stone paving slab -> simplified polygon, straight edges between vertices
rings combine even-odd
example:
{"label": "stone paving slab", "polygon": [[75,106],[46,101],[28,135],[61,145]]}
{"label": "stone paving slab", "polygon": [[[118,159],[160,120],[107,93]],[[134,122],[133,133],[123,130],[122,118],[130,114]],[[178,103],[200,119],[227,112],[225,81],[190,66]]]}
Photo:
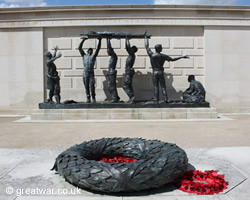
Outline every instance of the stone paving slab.
{"label": "stone paving slab", "polygon": [[[106,197],[108,196],[102,197],[71,197],[73,196],[67,197],[43,197],[35,196],[33,197],[20,197],[16,199],[19,200],[68,200],[73,198],[75,200],[164,200],[162,199],[171,200],[193,200],[197,199],[197,196],[192,196],[186,197],[188,196],[178,197],[167,197],[153,196],[135,197]],[[228,197],[223,197],[218,195],[216,196],[199,196],[199,200],[232,200]]]}
{"label": "stone paving slab", "polygon": [[78,120],[80,119],[74,120],[75,119],[67,120],[54,120],[56,119],[50,120],[37,120],[31,119],[31,116],[27,116],[20,119],[13,121],[16,123],[98,123],[139,123],[137,122],[144,123],[148,123],[152,122],[153,123],[158,122],[156,123],[175,122],[216,122],[221,121],[219,122],[226,121],[230,121],[234,120],[230,118],[225,116],[219,115],[218,114],[218,118],[207,118],[201,119],[203,118],[189,119],[183,119],[179,118],[175,119],[160,119],[162,120],[156,119],[133,119],[135,120],[127,119],[114,119],[116,120],[110,119],[109,120],[103,119],[88,119]]}
{"label": "stone paving slab", "polygon": [[83,196],[85,197],[79,196],[67,196],[61,197],[63,196],[51,197],[52,196],[48,197],[35,196],[31,196],[27,197],[23,196],[22,197],[18,197],[17,200],[67,200],[71,199],[78,200],[121,200],[124,198],[120,197],[112,197],[108,196],[104,197],[89,197]]}
{"label": "stone paving slab", "polygon": [[[175,189],[172,185],[163,186],[162,188],[134,193],[117,194],[111,195],[94,193],[81,189],[79,193],[76,192],[76,188],[67,182],[60,176],[49,170],[53,166],[54,160],[62,150],[11,149],[0,149],[0,170],[1,174],[0,181],[0,200],[41,200],[57,200],[72,199],[76,200],[80,199],[89,200],[103,200],[108,199],[135,200],[146,199],[155,200],[209,200],[249,200],[250,194],[249,188],[250,164],[250,157],[248,156],[250,152],[250,147],[228,147],[226,148],[200,149],[197,148],[185,149],[188,155],[190,165],[189,166],[190,169],[207,170],[212,169],[219,170],[219,174],[225,174],[226,181],[229,182],[228,189],[218,195],[202,196],[188,194]],[[54,190],[53,195],[50,193],[27,194],[27,192],[21,196],[23,190],[30,189],[34,191],[37,188],[47,190]],[[8,195],[5,190],[10,187],[14,188],[12,194]],[[58,190],[67,192],[64,195],[58,194]]]}

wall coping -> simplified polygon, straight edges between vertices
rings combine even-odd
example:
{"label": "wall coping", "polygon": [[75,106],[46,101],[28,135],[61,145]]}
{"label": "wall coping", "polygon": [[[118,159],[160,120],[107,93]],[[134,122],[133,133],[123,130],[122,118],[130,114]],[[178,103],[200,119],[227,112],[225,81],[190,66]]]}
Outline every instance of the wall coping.
{"label": "wall coping", "polygon": [[185,10],[203,10],[230,11],[250,11],[250,6],[238,6],[210,5],[87,5],[83,6],[83,5],[79,6],[75,5],[77,6],[55,6],[33,7],[27,7],[5,8],[0,8],[0,14],[5,13],[10,13],[23,12],[21,13],[30,12],[38,12],[65,11],[69,11],[82,10],[80,11],[86,10],[90,10],[94,11],[101,10],[128,10],[126,9],[133,10]]}
{"label": "wall coping", "polygon": [[93,5],[89,6],[61,6],[39,7],[7,8],[0,8],[0,28],[23,28],[46,27],[90,26],[156,26],[160,25],[173,26],[223,26],[250,26],[250,6],[217,6],[195,5],[101,5]]}

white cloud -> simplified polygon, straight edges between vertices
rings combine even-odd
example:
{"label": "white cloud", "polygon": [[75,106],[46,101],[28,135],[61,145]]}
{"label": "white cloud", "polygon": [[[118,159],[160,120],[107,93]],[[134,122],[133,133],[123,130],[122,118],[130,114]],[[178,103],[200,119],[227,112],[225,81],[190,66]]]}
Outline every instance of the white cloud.
{"label": "white cloud", "polygon": [[192,4],[197,5],[233,5],[240,0],[219,0],[215,1],[207,0],[154,0],[154,4],[170,4],[174,5],[177,4],[194,5]]}
{"label": "white cloud", "polygon": [[1,8],[16,7],[24,7],[41,6],[45,6],[48,4],[43,0],[0,0],[0,6]]}
{"label": "white cloud", "polygon": [[0,3],[0,8],[4,8],[13,7],[19,7],[19,5],[17,4],[12,4]]}

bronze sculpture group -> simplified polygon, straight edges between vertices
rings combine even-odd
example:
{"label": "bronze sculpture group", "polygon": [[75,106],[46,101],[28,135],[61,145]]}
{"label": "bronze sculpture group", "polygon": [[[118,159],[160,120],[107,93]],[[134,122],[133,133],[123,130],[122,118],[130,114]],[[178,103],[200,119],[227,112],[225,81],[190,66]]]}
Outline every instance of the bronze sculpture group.
{"label": "bronze sculpture group", "polygon": [[[111,39],[114,38],[120,39],[121,38],[125,38],[125,45],[128,56],[126,60],[125,73],[125,77],[123,85],[123,88],[129,99],[128,103],[134,103],[135,99],[135,95],[133,89],[133,77],[135,73],[133,66],[135,62],[136,56],[135,54],[138,50],[136,46],[130,46],[129,39],[136,38],[144,38],[145,42],[145,47],[150,60],[153,72],[152,76],[154,93],[154,99],[155,103],[159,103],[159,94],[160,86],[164,102],[168,103],[168,98],[165,79],[164,76],[164,65],[165,61],[172,62],[182,59],[188,59],[188,56],[184,56],[173,58],[165,54],[162,54],[162,44],[155,44],[155,54],[149,47],[149,36],[145,34],[132,34],[109,32],[90,32],[87,34],[83,34],[82,40],[79,45],[78,49],[82,57],[84,66],[83,75],[83,82],[85,89],[87,99],[86,103],[90,103],[92,98],[92,102],[96,103],[95,84],[94,65],[101,47],[101,42],[102,38],[106,38],[107,42],[107,53],[110,58],[109,60],[107,77],[108,83],[108,91],[111,95],[112,99],[111,103],[117,103],[121,99],[118,95],[116,83],[117,72],[116,67],[118,58],[111,44]],[[53,102],[52,98],[55,97],[56,103],[60,103],[60,89],[59,78],[54,61],[62,56],[60,52],[56,57],[56,53],[59,47],[55,47],[55,51],[53,55],[49,52],[45,53],[46,64],[47,66],[47,87],[49,91],[49,97],[48,101],[49,103]],[[190,86],[183,94],[183,102],[190,103],[198,103],[205,102],[205,89],[199,81],[196,81],[194,75],[190,75],[188,79]],[[96,49],[93,54],[93,48],[88,48],[86,54],[83,49],[83,43],[89,38],[97,38],[99,41]]]}

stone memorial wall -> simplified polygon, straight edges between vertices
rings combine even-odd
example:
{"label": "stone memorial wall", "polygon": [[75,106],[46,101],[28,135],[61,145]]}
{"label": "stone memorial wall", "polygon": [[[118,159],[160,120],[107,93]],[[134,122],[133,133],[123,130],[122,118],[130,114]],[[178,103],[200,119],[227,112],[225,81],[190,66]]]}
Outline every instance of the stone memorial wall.
{"label": "stone memorial wall", "polygon": [[[80,34],[92,31],[106,31],[142,34],[147,30],[147,34],[153,35],[149,41],[150,47],[154,52],[153,46],[157,43],[163,44],[163,53],[174,57],[188,55],[191,59],[184,59],[171,63],[166,62],[164,66],[167,89],[170,99],[179,99],[182,93],[189,85],[187,78],[192,73],[206,88],[206,100],[220,112],[245,112],[250,113],[250,92],[249,88],[250,82],[250,36],[250,6],[220,6],[134,5],[118,5],[114,6],[101,5],[97,6],[67,6],[24,8],[0,8],[0,90],[3,94],[0,100],[0,109],[1,113],[9,111],[16,113],[28,112],[37,107],[38,103],[47,100],[46,77],[46,67],[43,54],[57,45],[62,54],[61,58],[55,62],[61,79],[61,92],[62,102],[66,100],[86,101],[82,82],[83,64],[77,48],[80,42]],[[151,64],[145,50],[143,39],[130,39],[131,45],[136,45],[138,49],[135,65],[134,92],[137,99],[149,99],[153,97]],[[108,68],[108,58],[106,50],[106,40],[102,40],[101,50],[97,58],[95,69],[97,101],[101,101],[111,98],[107,92],[107,81],[105,75]],[[118,73],[117,79],[118,93],[122,100],[126,101],[128,97],[122,89],[124,74],[125,61],[127,56],[124,39],[112,39],[111,42],[118,57],[117,69]],[[89,40],[84,43],[84,48],[95,48],[97,44],[96,40]]]}

